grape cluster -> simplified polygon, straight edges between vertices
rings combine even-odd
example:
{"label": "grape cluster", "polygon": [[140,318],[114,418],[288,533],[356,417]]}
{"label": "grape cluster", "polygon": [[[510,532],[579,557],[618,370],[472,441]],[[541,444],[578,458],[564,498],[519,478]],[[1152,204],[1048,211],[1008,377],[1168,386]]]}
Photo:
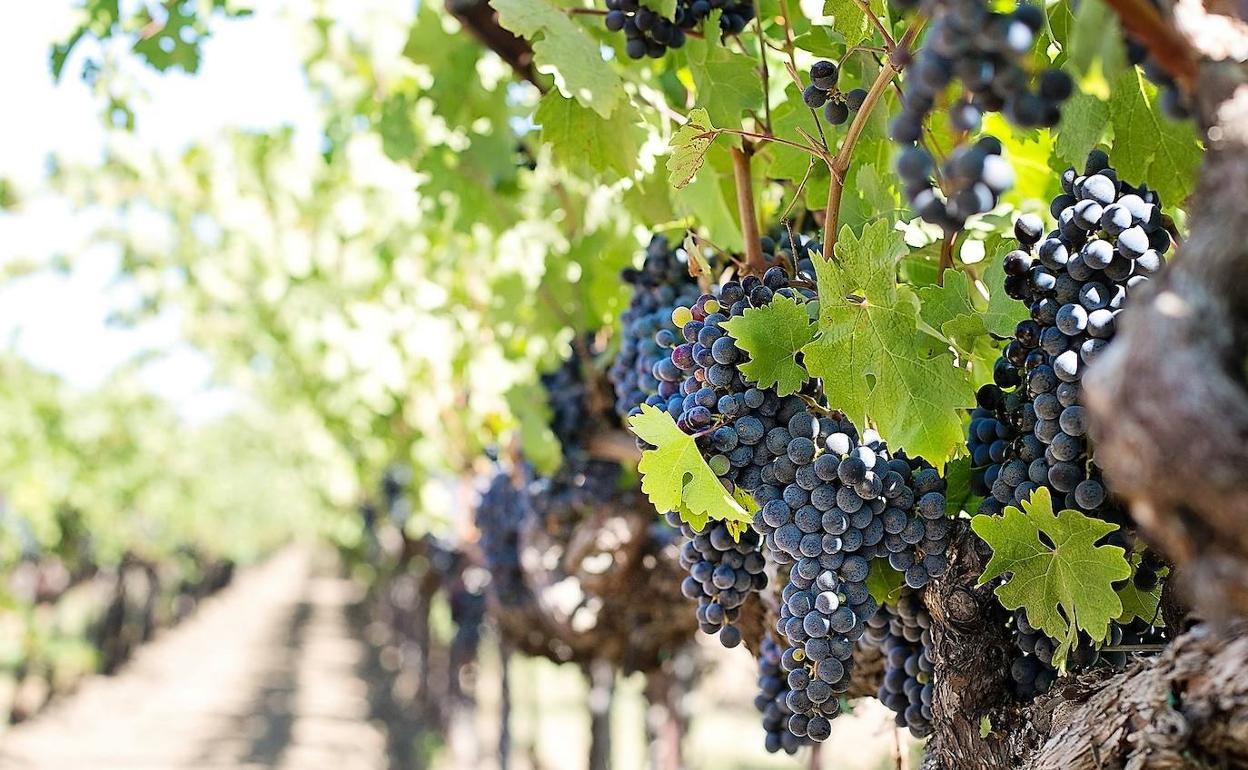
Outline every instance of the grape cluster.
{"label": "grape cluster", "polygon": [[[1134,290],[1160,268],[1171,241],[1158,196],[1144,185],[1136,187],[1120,181],[1105,152],[1092,151],[1082,174],[1070,167],[1061,174],[1062,192],[1049,208],[1059,227],[1045,234],[1042,218],[1027,214],[1016,219],[1014,230],[1021,247],[1004,256],[1006,294],[1027,304],[1031,317],[1018,323],[993,370],[993,383],[980,388],[969,426],[973,492],[986,496],[978,512],[999,515],[1007,505],[1017,506],[1041,486],[1052,493],[1056,507],[1070,508],[1122,526],[1130,524],[1124,508],[1109,494],[1087,439],[1087,418],[1080,401],[1083,372],[1114,336],[1116,321]],[[1026,699],[1049,690],[1057,675],[1051,660],[1057,643],[1032,627],[1020,611],[1012,621],[1020,656],[1010,669],[1017,695]],[[1083,634],[1068,659],[1070,668],[1080,671],[1095,665],[1124,666],[1126,653],[1099,649]],[[1131,578],[1145,591],[1154,588],[1163,565],[1155,555],[1145,551]],[[1108,642],[1113,647],[1129,637],[1155,639],[1162,633],[1143,621],[1127,627],[1111,625]],[[1107,539],[1132,551],[1131,532],[1120,529]]]}
{"label": "grape cluster", "polygon": [[680,384],[674,381],[661,381],[655,375],[655,365],[670,357],[670,349],[678,343],[678,330],[672,327],[670,320],[674,307],[691,305],[697,298],[697,288],[677,252],[669,249],[667,238],[656,234],[648,245],[643,266],[639,269],[630,268],[624,271],[622,279],[634,287],[630,304],[620,317],[621,338],[620,347],[608,375],[616,392],[615,411],[622,418],[635,414],[642,403],[666,406],[668,399],[679,392]]}
{"label": "grape cluster", "polygon": [[839,73],[837,65],[830,61],[822,60],[817,62],[811,67],[810,74],[811,83],[803,92],[803,100],[807,106],[813,110],[822,108],[825,119],[832,125],[842,125],[847,121],[851,112],[855,112],[861,107],[867,96],[866,89],[858,88],[842,93],[837,84]]}
{"label": "grape cluster", "polygon": [[934,20],[908,71],[902,109],[890,125],[890,138],[906,146],[898,158],[898,169],[912,207],[926,221],[951,232],[962,228],[969,217],[994,209],[1000,195],[1014,185],[1014,174],[1001,155],[1001,144],[993,137],[983,137],[973,145],[957,147],[942,165],[939,189],[932,179],[936,168],[932,154],[919,144],[924,122],[952,82],[960,83],[962,96],[948,108],[951,126],[960,133],[979,130],[984,112],[1002,111],[1011,122],[1022,127],[1052,127],[1060,120],[1060,105],[1073,93],[1072,79],[1059,69],[1046,69],[1033,79],[1026,60],[1045,19],[1043,9],[1021,3],[1010,14],[993,11],[985,0],[893,0],[903,8],[919,7]]}
{"label": "grape cluster", "polygon": [[782,750],[793,756],[801,746],[811,745],[811,741],[805,737],[800,738],[789,730],[788,724],[793,714],[787,703],[789,688],[786,674],[781,665],[782,649],[769,631],[761,643],[757,664],[759,693],[755,696],[755,706],[762,714],[762,723],[766,734],[765,747],[769,753],[775,753]]}
{"label": "grape cluster", "polygon": [[583,359],[575,345],[572,354],[553,370],[542,374],[540,380],[550,411],[549,427],[566,452],[580,443],[583,434],[593,422],[590,412],[590,386],[582,372]]}
{"label": "grape cluster", "polygon": [[818,416],[804,408],[786,422],[768,431],[762,442],[776,458],[760,474],[763,484],[753,493],[760,506],[752,523],[776,563],[792,565],[813,577],[819,565],[833,570],[851,555],[867,560],[887,556],[892,567],[905,574],[906,583],[917,589],[948,570],[946,552],[952,525],[945,515],[945,483],[936,470],[921,459],[909,459],[901,451],[892,456],[876,432],[868,430],[860,440],[854,424],[837,413]]}
{"label": "grape cluster", "polygon": [[490,575],[490,591],[503,606],[523,606],[531,600],[531,594],[525,583],[520,560],[520,534],[530,510],[528,499],[515,485],[507,473],[500,470],[494,475],[481,495],[475,513],[477,529],[480,533],[480,545],[485,564]]}
{"label": "grape cluster", "polygon": [[680,529],[687,539],[681,549],[680,564],[690,572],[681,585],[682,595],[698,601],[697,616],[700,628],[706,634],[717,634],[724,647],[736,647],[742,640],[741,631],[735,624],[739,617],[741,607],[751,593],[757,593],[766,587],[765,560],[759,549],[759,538],[747,529],[736,539],[725,521],[710,521],[702,532],[697,532],[673,511],[664,514],[669,524]]}
{"label": "grape cluster", "polygon": [[762,472],[776,455],[763,439],[766,433],[805,407],[799,396],[780,397],[773,391],[753,387],[739,368],[749,358],[722,326],[729,318],[742,315],[748,308],[766,306],[777,294],[805,302],[811,302],[815,294],[806,286],[793,286],[786,268],[776,265],[767,270],[762,278],[753,275],[724,283],[715,294],[704,294],[690,307],[677,307],[671,319],[680,327],[684,342],[674,347],[669,358],[655,366],[655,376],[662,382],[680,382],[680,395],[669,398],[667,408],[683,431],[698,437],[699,445],[710,466],[730,490],[739,487],[751,493],[763,484]]}
{"label": "grape cluster", "polygon": [[994,137],[984,136],[973,144],[956,147],[941,165],[942,184],[938,186],[932,180],[936,165],[931,155],[925,148],[915,145],[905,146],[897,157],[897,169],[912,208],[923,220],[941,227],[948,233],[960,229],[970,217],[990,211],[997,206],[1000,195],[1012,187],[1015,179],[1012,167],[1004,157],[1001,142]]}
{"label": "grape cluster", "polygon": [[1109,496],[1088,447],[1086,410],[1079,402],[1084,371],[1113,337],[1117,319],[1131,291],[1159,269],[1171,242],[1157,194],[1145,186],[1135,187],[1120,181],[1102,151],[1092,151],[1083,174],[1070,167],[1062,175],[1063,193],[1052,201],[1051,211],[1059,227],[1045,236],[1040,218],[1030,214],[1019,218],[1014,229],[1022,247],[1004,256],[1006,294],[1028,304],[1031,317],[1019,323],[994,370],[995,385],[980,390],[977,412],[972,415],[972,454],[980,486],[989,493],[980,512],[999,513],[1004,506],[1019,503],[1040,486],[1048,486],[1060,504],[1118,523],[1126,523],[1120,507]]}
{"label": "grape cluster", "polygon": [[894,4],[906,8],[920,7],[933,21],[920,50],[916,53],[908,76],[902,111],[892,124],[895,140],[912,143],[919,139],[922,121],[930,113],[945,90],[955,79],[962,87],[962,97],[949,108],[950,122],[957,131],[973,131],[979,129],[983,112],[999,111],[1019,127],[1053,127],[1060,121],[1061,104],[1073,94],[1073,80],[1059,69],[1048,68],[1033,79],[1027,59],[1045,20],[1043,8],[1021,3],[1010,13],[995,12],[985,0],[894,0]]}
{"label": "grape cluster", "polygon": [[661,58],[669,48],[679,48],[684,45],[687,33],[695,29],[707,19],[713,10],[723,10],[718,23],[723,35],[738,35],[754,17],[754,3],[738,0],[678,0],[673,18],[669,19],[636,0],[607,0],[604,22],[607,29],[614,32],[623,31],[627,39],[625,51],[631,59],[640,59],[646,57]]}
{"label": "grape cluster", "polygon": [[915,737],[924,738],[932,733],[933,661],[931,655],[931,618],[923,602],[920,591],[904,591],[895,606],[886,605],[868,621],[865,638],[880,648],[884,659],[884,675],[878,690],[878,699],[896,714],[896,725],[908,728]]}

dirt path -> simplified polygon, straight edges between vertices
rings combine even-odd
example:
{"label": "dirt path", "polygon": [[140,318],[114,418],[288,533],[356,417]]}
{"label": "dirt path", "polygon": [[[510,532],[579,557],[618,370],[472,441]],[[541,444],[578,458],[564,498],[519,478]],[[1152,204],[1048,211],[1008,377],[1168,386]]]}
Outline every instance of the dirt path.
{"label": "dirt path", "polygon": [[365,669],[367,650],[355,635],[347,612],[356,598],[349,582],[313,573],[308,554],[292,550],[251,571],[244,571],[230,587],[204,603],[194,617],[145,646],[116,677],[91,677],[75,694],[0,738],[0,766],[8,770],[215,770],[243,768],[287,768],[303,770],[378,770],[388,767],[384,727],[370,721],[368,685],[359,672]]}

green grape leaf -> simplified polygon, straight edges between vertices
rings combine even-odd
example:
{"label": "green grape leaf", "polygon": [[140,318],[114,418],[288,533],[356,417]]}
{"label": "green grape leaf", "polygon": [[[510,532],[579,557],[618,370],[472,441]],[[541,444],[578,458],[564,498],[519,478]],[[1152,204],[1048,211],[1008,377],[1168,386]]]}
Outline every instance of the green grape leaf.
{"label": "green grape leaf", "polygon": [[573,99],[565,98],[553,89],[541,98],[534,120],[540,125],[542,142],[550,147],[554,159],[565,168],[577,171],[587,166],[595,172],[607,174],[613,178],[632,177],[646,132],[639,124],[639,116],[634,106],[626,99],[622,101],[608,120]]}
{"label": "green grape leaf", "polygon": [[794,38],[793,43],[794,47],[810,52],[816,56],[828,58],[839,58],[845,48],[839,40],[834,39],[828,28],[819,26]]}
{"label": "green grape leaf", "polygon": [[599,45],[558,6],[546,0],[491,0],[491,4],[499,14],[499,22],[505,28],[531,41],[538,71],[553,74],[560,92],[592,109],[605,119],[610,117],[623,93],[621,80],[612,67],[604,60]]}
{"label": "green grape leaf", "polygon": [[1202,157],[1202,151],[1191,121],[1174,122],[1161,115],[1156,100],[1156,87],[1145,81],[1138,68],[1130,68],[1114,81],[1110,91],[1109,112],[1114,131],[1111,161],[1122,179],[1137,183],[1145,181],[1160,194],[1164,205],[1181,206],[1191,192],[1196,169]]}
{"label": "green grape leaf", "polygon": [[872,37],[872,26],[867,16],[855,0],[825,0],[823,8],[823,15],[831,17],[831,28],[842,36],[847,46],[861,45]]}
{"label": "green grape leaf", "polygon": [[[691,181],[702,167],[711,144],[719,134],[717,129],[713,126],[705,109],[698,108],[691,111],[688,120],[672,137],[671,144],[673,151],[666,163],[670,184],[676,188],[683,188]],[[628,162],[635,162],[635,158],[629,155]]]}
{"label": "green grape leaf", "polygon": [[1015,242],[1009,242],[998,234],[993,234],[985,240],[985,260],[986,266],[977,289],[982,293],[985,289],[988,293],[987,306],[982,315],[984,325],[989,332],[1001,337],[1012,337],[1016,324],[1030,316],[1026,304],[1010,298],[1005,292],[1004,287],[1005,274],[1002,259],[1006,253],[1016,247]]}
{"label": "green grape leaf", "polygon": [[948,353],[928,355],[927,335],[920,335],[919,300],[909,287],[897,284],[898,261],[907,249],[902,235],[884,220],[865,224],[860,237],[847,227],[842,229],[836,245],[837,262],[815,259],[821,308],[817,338],[802,349],[809,374],[822,378],[829,405],[847,412],[859,424],[872,420],[893,445],[925,457],[939,467],[963,440],[961,410],[973,402],[973,389],[965,371],[957,369]]}
{"label": "green grape leaf", "polygon": [[869,575],[866,580],[866,586],[870,594],[881,607],[887,604],[895,604],[900,597],[905,584],[903,573],[893,569],[886,558],[881,557],[871,560]]}
{"label": "green grape leaf", "polygon": [[[809,153],[792,146],[776,143],[766,145],[765,154],[770,160],[767,170],[767,176],[773,179],[788,180],[797,185],[809,172],[807,187],[822,188],[826,197],[826,181],[829,177],[827,166]],[[800,90],[791,85],[785,89],[786,100],[775,107],[772,112],[772,128],[774,135],[785,140],[803,145],[808,144],[804,135],[814,137],[818,136],[816,119],[802,101]]]}
{"label": "green grape leaf", "polygon": [[1068,58],[1068,62],[1079,75],[1089,74],[1095,62],[1099,62],[1101,73],[1111,78],[1119,73],[1125,63],[1125,52],[1122,35],[1117,16],[1110,7],[1102,3],[1083,3],[1078,5],[1070,22],[1070,35],[1063,49]]}
{"label": "green grape leaf", "polygon": [[1116,623],[1123,625],[1129,624],[1138,618],[1151,625],[1163,625],[1164,621],[1159,610],[1162,590],[1162,584],[1160,580],[1151,591],[1143,591],[1136,587],[1133,581],[1128,580],[1124,586],[1118,590],[1117,594],[1122,605],[1122,613],[1115,619]]}
{"label": "green grape leaf", "polygon": [[811,322],[805,305],[790,297],[776,296],[771,302],[760,308],[746,309],[743,315],[731,318],[721,325],[750,356],[751,360],[739,366],[743,375],[761,388],[775,388],[780,396],[795,394],[810,377],[795,358],[803,347],[813,340],[815,327]]}
{"label": "green grape leaf", "polygon": [[1060,642],[1053,661],[1060,666],[1077,641],[1081,629],[1098,644],[1107,638],[1110,622],[1121,615],[1124,608],[1112,584],[1130,577],[1131,571],[1123,548],[1095,543],[1119,527],[1070,509],[1054,514],[1049,488],[1040,486],[1019,509],[1008,506],[1002,516],[979,515],[972,518],[972,530],[992,548],[993,554],[979,581],[980,585],[1008,573],[1009,577],[994,592],[1007,610],[1024,609],[1029,623]]}
{"label": "green grape leaf", "polygon": [[1054,151],[1063,163],[1073,166],[1082,171],[1089,153],[1102,139],[1109,121],[1109,109],[1105,102],[1092,94],[1077,92],[1062,105],[1062,117],[1057,129]]}
{"label": "green grape leaf", "polygon": [[971,480],[972,472],[970,456],[963,456],[949,462],[945,468],[946,490],[946,514],[954,518],[962,511],[970,511],[977,505],[979,498],[971,492]]}
{"label": "green grape leaf", "polygon": [[535,382],[516,384],[505,393],[505,399],[511,413],[518,423],[517,427],[524,456],[541,475],[548,476],[556,472],[562,462],[562,453],[559,441],[549,426],[550,412],[545,389]]}
{"label": "green grape leaf", "polygon": [[971,288],[967,274],[955,269],[947,269],[944,274],[944,286],[933,285],[918,287],[917,292],[921,302],[920,318],[925,326],[924,330],[936,337],[940,344],[932,348],[940,351],[946,344],[951,344],[961,352],[970,351],[976,337],[986,333],[986,327],[971,298]]}
{"label": "green grape leaf", "polygon": [[678,511],[684,520],[700,530],[708,518],[745,523],[751,522],[752,513],[721,484],[718,478],[702,457],[692,436],[685,434],[666,411],[643,404],[640,413],[629,419],[630,428],[640,438],[656,448],[643,451],[638,467],[642,475],[642,490],[659,511]]}
{"label": "green grape leaf", "polygon": [[1132,579],[1127,581],[1117,592],[1123,607],[1122,614],[1114,621],[1124,626],[1138,618],[1153,626],[1165,625],[1160,610],[1160,605],[1164,581],[1169,573],[1169,567],[1159,570],[1157,584],[1149,591],[1143,591],[1136,586],[1134,580],[1136,570],[1138,570],[1142,555],[1138,551],[1131,556]]}
{"label": "green grape leaf", "polygon": [[[743,113],[748,109],[761,107],[762,94],[761,81],[756,60],[711,41],[690,38],[684,46],[696,89],[696,105],[705,109],[711,122],[721,126],[738,126]],[[708,29],[713,28],[713,18],[708,21]]]}
{"label": "green grape leaf", "polygon": [[741,251],[745,247],[735,206],[735,184],[731,169],[731,160],[726,149],[721,145],[715,145],[708,151],[705,163],[693,180],[683,188],[675,190],[673,194],[673,204],[679,213],[689,216],[698,223],[711,242],[728,251]]}

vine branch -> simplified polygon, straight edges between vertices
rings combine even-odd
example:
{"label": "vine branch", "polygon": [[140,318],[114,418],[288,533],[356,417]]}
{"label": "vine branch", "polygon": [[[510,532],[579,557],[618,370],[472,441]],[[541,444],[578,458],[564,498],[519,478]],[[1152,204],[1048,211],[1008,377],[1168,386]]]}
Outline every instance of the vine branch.
{"label": "vine branch", "polygon": [[744,240],[747,266],[749,270],[761,274],[766,270],[766,264],[762,253],[757,216],[755,209],[751,167],[751,156],[747,149],[732,147],[731,151],[739,217],[741,221],[742,235]]}
{"label": "vine branch", "polygon": [[886,60],[849,127],[838,151],[829,166],[831,177],[828,201],[825,209],[823,255],[825,259],[832,259],[836,239],[840,205],[843,194],[845,174],[848,170],[853,150],[864,129],[874,107],[897,74],[903,69],[908,58],[909,48],[924,25],[925,19],[919,17],[912,22]]}
{"label": "vine branch", "polygon": [[1197,76],[1197,65],[1191,46],[1175,27],[1163,18],[1159,9],[1147,0],[1106,0],[1107,5],[1116,13],[1125,30],[1145,46],[1149,53],[1185,90],[1190,92]]}

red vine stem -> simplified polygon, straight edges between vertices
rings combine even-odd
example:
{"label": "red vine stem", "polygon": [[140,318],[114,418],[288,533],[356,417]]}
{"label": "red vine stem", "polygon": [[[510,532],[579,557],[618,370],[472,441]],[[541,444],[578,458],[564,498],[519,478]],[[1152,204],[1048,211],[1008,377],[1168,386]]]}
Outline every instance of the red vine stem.
{"label": "red vine stem", "polygon": [[848,170],[853,150],[864,129],[874,107],[897,74],[904,68],[909,49],[925,22],[925,18],[917,17],[909,26],[881,69],[849,127],[837,153],[829,165],[831,180],[828,201],[825,212],[823,255],[824,259],[832,259],[836,240],[840,205],[843,193],[845,175]]}
{"label": "red vine stem", "polygon": [[761,275],[767,268],[762,252],[757,215],[755,209],[751,169],[751,157],[747,151],[733,146],[731,152],[738,208],[745,248],[747,269]]}

